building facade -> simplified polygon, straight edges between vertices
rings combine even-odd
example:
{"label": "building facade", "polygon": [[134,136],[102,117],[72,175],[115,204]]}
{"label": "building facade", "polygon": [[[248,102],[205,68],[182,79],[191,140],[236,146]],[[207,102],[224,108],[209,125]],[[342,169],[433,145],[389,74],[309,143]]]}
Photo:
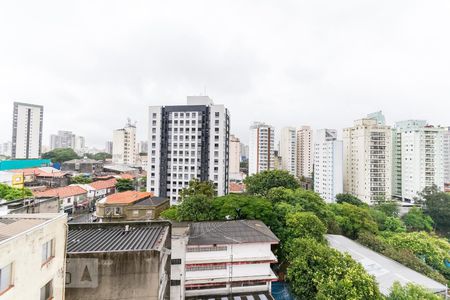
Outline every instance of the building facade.
{"label": "building facade", "polygon": [[161,197],[169,197],[172,205],[178,204],[180,191],[189,184],[190,180],[196,178],[202,181],[212,181],[219,196],[227,194],[229,182],[229,159],[230,117],[228,109],[223,105],[215,105],[209,96],[187,96],[187,105],[171,106],[149,106],[149,150],[147,174],[147,190]]}
{"label": "building facade", "polygon": [[410,202],[417,198],[424,188],[436,185],[439,190],[444,190],[445,172],[445,145],[444,140],[446,132],[448,132],[446,128],[430,126],[423,120],[405,120],[407,121],[397,122],[393,132],[393,196],[402,200]]}
{"label": "building facade", "polygon": [[365,118],[354,122],[354,126],[349,128],[344,129],[343,136],[344,170],[344,192],[349,193],[370,204],[376,201],[391,199],[392,175],[392,131],[390,127],[385,125],[379,125],[377,120]]}
{"label": "building facade", "polygon": [[0,261],[0,299],[5,300],[28,299],[64,299],[65,281],[66,233],[67,218],[65,214],[54,214],[11,214],[0,217]]}
{"label": "building facade", "polygon": [[106,142],[105,143],[105,152],[112,155],[113,147],[113,143],[112,141],[108,141]]}
{"label": "building facade", "polygon": [[313,171],[313,133],[312,129],[308,126],[302,126],[297,131],[297,177],[299,178],[303,177],[307,178],[311,178]]}
{"label": "building facade", "polygon": [[282,163],[282,169],[287,170],[292,176],[297,176],[297,133],[295,127],[286,127],[281,130],[280,146],[279,153],[281,157]]}
{"label": "building facade", "polygon": [[450,185],[450,127],[447,127],[443,134],[444,152],[444,183],[448,185],[449,183]]}
{"label": "building facade", "polygon": [[112,161],[114,164],[135,165],[136,161],[136,126],[132,124],[129,120],[127,124],[124,128],[115,130],[113,133],[113,138]]}
{"label": "building facade", "polygon": [[257,173],[268,170],[274,170],[274,161],[275,157],[274,152],[274,127],[270,125],[260,122],[254,122],[250,128],[249,155],[249,175],[257,174]]}
{"label": "building facade", "polygon": [[12,158],[17,159],[25,159],[40,158],[42,149],[43,110],[43,106],[18,102],[14,102],[13,119],[12,146]]}
{"label": "building facade", "polygon": [[174,299],[213,299],[230,296],[234,297],[258,293],[267,294],[267,299],[270,299],[271,282],[278,279],[271,269],[271,263],[277,263],[277,258],[272,252],[272,246],[279,243],[279,239],[261,221],[251,220],[203,222],[189,224],[184,229],[178,225],[173,226],[174,237],[173,242],[171,282],[172,282],[171,292]]}
{"label": "building facade", "polygon": [[343,142],[337,140],[337,131],[333,129],[323,129],[317,131],[315,135],[314,148],[314,191],[319,194],[326,202],[331,203],[335,202],[337,194],[343,193]]}
{"label": "building facade", "polygon": [[231,134],[230,139],[230,157],[229,170],[230,176],[241,173],[240,172],[240,153],[241,149],[240,148],[241,144],[239,138],[238,138]]}

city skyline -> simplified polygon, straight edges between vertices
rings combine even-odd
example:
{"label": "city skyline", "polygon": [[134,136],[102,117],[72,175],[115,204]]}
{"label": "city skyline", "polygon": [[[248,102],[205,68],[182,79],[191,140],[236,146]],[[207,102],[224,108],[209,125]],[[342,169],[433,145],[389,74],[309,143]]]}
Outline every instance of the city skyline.
{"label": "city skyline", "polygon": [[147,134],[147,106],[183,104],[186,95],[208,94],[214,101],[228,106],[233,119],[230,130],[244,142],[248,141],[248,128],[252,121],[268,122],[278,129],[287,126],[309,125],[313,128],[336,128],[339,134],[355,120],[372,111],[384,110],[388,124],[407,119],[425,119],[436,125],[448,125],[450,62],[450,41],[441,38],[450,26],[448,1],[390,2],[371,1],[363,3],[348,0],[337,3],[301,3],[291,2],[271,7],[269,3],[256,1],[231,5],[202,2],[187,3],[177,2],[178,10],[169,9],[174,4],[128,3],[124,5],[95,5],[87,9],[84,4],[72,4],[67,7],[44,2],[39,4],[30,2],[26,11],[11,3],[1,3],[0,31],[7,46],[0,48],[0,110],[6,114],[0,121],[0,141],[11,140],[12,101],[40,104],[45,107],[43,144],[49,145],[48,135],[59,129],[73,131],[86,137],[86,145],[103,148],[105,141],[112,139],[112,130],[121,128],[128,118],[136,120],[138,140],[144,140]]}

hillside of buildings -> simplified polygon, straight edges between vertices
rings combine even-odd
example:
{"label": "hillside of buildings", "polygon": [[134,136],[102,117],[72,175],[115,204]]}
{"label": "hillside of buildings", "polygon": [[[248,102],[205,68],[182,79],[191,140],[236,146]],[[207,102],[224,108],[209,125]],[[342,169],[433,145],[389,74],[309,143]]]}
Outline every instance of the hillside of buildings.
{"label": "hillside of buildings", "polygon": [[[275,250],[279,261],[274,268],[279,278],[287,282],[293,294],[300,299],[384,299],[373,276],[369,275],[360,264],[355,261],[347,254],[342,254],[329,246],[325,234],[336,234],[343,235],[442,284],[450,284],[450,244],[447,238],[450,219],[450,196],[434,188],[425,189],[422,194],[422,205],[413,208],[401,217],[397,203],[380,199],[376,204],[369,206],[356,197],[345,194],[338,195],[336,203],[328,204],[318,194],[300,187],[295,177],[284,171],[266,171],[249,177],[245,181],[247,193],[215,197],[212,183],[194,181],[181,195],[182,201],[180,205],[171,207],[162,213],[163,218],[179,221],[201,221],[235,219],[255,219],[263,221],[280,239],[280,244]],[[396,284],[387,299],[440,299],[419,286],[409,285],[403,287]]]}

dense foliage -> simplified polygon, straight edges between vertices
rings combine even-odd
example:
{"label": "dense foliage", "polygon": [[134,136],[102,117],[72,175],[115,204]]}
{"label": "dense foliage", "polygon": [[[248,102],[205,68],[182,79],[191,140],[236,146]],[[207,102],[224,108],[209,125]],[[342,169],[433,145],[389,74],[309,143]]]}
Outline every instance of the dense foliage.
{"label": "dense foliage", "polygon": [[299,184],[296,178],[287,172],[287,171],[276,170],[272,171],[266,171],[250,176],[246,177],[244,181],[247,191],[251,194],[265,196],[269,191],[271,189],[275,187],[283,187],[291,189],[299,188]]}
{"label": "dense foliage", "polygon": [[433,186],[434,187],[427,188],[420,194],[424,202],[424,212],[431,217],[435,224],[437,229],[448,235],[450,231],[450,195],[444,192],[439,191],[437,187]]}
{"label": "dense foliage", "polygon": [[442,298],[432,293],[420,286],[409,283],[403,287],[399,282],[395,282],[391,290],[390,295],[385,300],[418,300],[416,299],[425,300],[442,300]]}
{"label": "dense foliage", "polygon": [[72,148],[58,148],[51,151],[42,154],[42,158],[45,159],[49,159],[54,163],[58,162],[59,163],[79,158],[79,157]]}
{"label": "dense foliage", "polygon": [[358,198],[353,195],[345,193],[341,194],[337,194],[336,197],[336,202],[340,204],[345,203],[351,204],[357,206],[362,206],[366,205],[365,203]]}
{"label": "dense foliage", "polygon": [[120,192],[131,190],[133,190],[135,189],[133,180],[129,179],[126,179],[118,178],[115,186],[117,191]]}
{"label": "dense foliage", "polygon": [[87,184],[92,183],[92,179],[88,177],[81,175],[77,175],[79,176],[72,176],[70,180],[72,184]]}
{"label": "dense foliage", "polygon": [[8,185],[2,184],[0,182],[0,199],[1,199],[9,201],[14,200],[23,199],[27,197],[31,197],[32,193],[29,189],[25,188],[21,189],[18,188],[14,188]]}
{"label": "dense foliage", "polygon": [[[161,214],[163,218],[182,221],[228,220],[233,219],[260,219],[281,239],[276,251],[279,262],[276,268],[278,273],[286,278],[298,299],[382,299],[374,278],[366,273],[361,265],[357,263],[347,255],[343,255],[327,246],[324,233],[342,234],[358,242],[435,280],[445,284],[450,278],[445,262],[450,260],[450,244],[445,240],[423,230],[432,231],[433,220],[419,208],[413,209],[401,219],[398,215],[398,208],[396,202],[379,201],[375,206],[368,206],[355,197],[344,194],[340,195],[340,203],[328,204],[315,192],[299,188],[295,178],[284,172],[272,171],[250,176],[246,181],[248,193],[215,197],[200,185],[192,186],[183,202],[179,206],[170,208]],[[397,287],[388,299],[413,299],[414,295],[422,295],[421,290],[414,286]],[[272,177],[276,183],[270,182]]]}
{"label": "dense foliage", "polygon": [[199,195],[204,195],[208,197],[213,197],[215,194],[214,185],[212,181],[200,181],[199,179],[193,178],[189,183],[188,187],[184,188],[180,193],[180,196],[182,201],[186,198],[190,196]]}
{"label": "dense foliage", "polygon": [[96,154],[87,153],[86,156],[87,158],[96,160],[105,161],[107,159],[111,159],[112,157],[112,155],[108,153],[104,152],[94,153]]}

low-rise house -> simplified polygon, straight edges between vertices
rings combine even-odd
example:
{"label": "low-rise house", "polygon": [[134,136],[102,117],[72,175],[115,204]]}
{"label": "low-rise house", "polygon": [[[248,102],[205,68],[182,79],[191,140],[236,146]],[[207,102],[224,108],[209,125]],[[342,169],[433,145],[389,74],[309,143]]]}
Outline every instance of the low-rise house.
{"label": "low-rise house", "polygon": [[111,300],[128,299],[169,299],[170,255],[171,242],[170,231],[170,222],[133,222],[131,223],[105,223],[73,224],[69,225],[67,249],[66,294],[65,300],[94,300],[107,299]]}
{"label": "low-rise house", "polygon": [[161,212],[170,207],[170,203],[168,198],[158,197],[154,197],[152,192],[126,191],[125,192],[117,193],[106,197],[96,203],[96,215],[99,219],[100,222],[119,221],[153,220],[158,218]]}
{"label": "low-rise house", "polygon": [[104,172],[110,172],[116,174],[129,174],[136,175],[139,173],[139,169],[120,164],[108,164],[103,167]]}
{"label": "low-rise house", "polygon": [[89,203],[87,196],[87,191],[81,187],[76,185],[72,185],[53,189],[49,189],[41,192],[34,192],[34,196],[37,198],[41,198],[56,197],[60,200],[60,210],[63,210],[64,212],[71,213],[78,209],[82,209],[88,207]]}
{"label": "low-rise house", "polygon": [[103,161],[100,161],[87,158],[82,158],[84,159],[75,159],[67,161],[62,163],[61,167],[62,171],[64,171],[76,173],[91,174],[95,174],[103,171]]}
{"label": "low-rise house", "polygon": [[115,186],[117,182],[118,181],[114,178],[109,178],[111,179],[98,180],[88,184],[78,184],[78,186],[80,186],[86,190],[87,190],[87,197],[88,197],[90,201],[99,199],[104,198],[104,197],[115,193],[116,189]]}
{"label": "low-rise house", "polygon": [[263,222],[255,220],[235,220],[231,221],[199,222],[182,225],[174,225],[172,245],[173,249],[171,280],[171,294],[174,299],[204,299],[226,297],[230,296],[235,299],[241,295],[260,294],[267,298],[271,298],[270,294],[272,281],[276,281],[277,277],[271,269],[271,263],[278,262],[272,251],[272,245],[278,244],[279,240]]}
{"label": "low-rise house", "polygon": [[24,177],[25,186],[37,186],[41,185],[49,187],[58,187],[67,186],[70,181],[70,174],[61,171],[52,167],[42,167],[38,168],[16,169],[10,171],[15,173],[20,174]]}
{"label": "low-rise house", "polygon": [[16,200],[9,201],[1,203],[0,200],[0,216],[10,214],[25,214],[48,213],[60,213],[59,204],[59,199],[55,197],[51,197],[49,198],[31,198]]}
{"label": "low-rise house", "polygon": [[23,188],[24,186],[24,176],[21,174],[8,171],[0,171],[0,183],[3,184],[10,186],[14,188]]}
{"label": "low-rise house", "polygon": [[15,214],[0,217],[0,299],[5,300],[30,299],[53,299],[57,300],[64,299],[65,260],[66,252],[67,218],[65,214]]}

